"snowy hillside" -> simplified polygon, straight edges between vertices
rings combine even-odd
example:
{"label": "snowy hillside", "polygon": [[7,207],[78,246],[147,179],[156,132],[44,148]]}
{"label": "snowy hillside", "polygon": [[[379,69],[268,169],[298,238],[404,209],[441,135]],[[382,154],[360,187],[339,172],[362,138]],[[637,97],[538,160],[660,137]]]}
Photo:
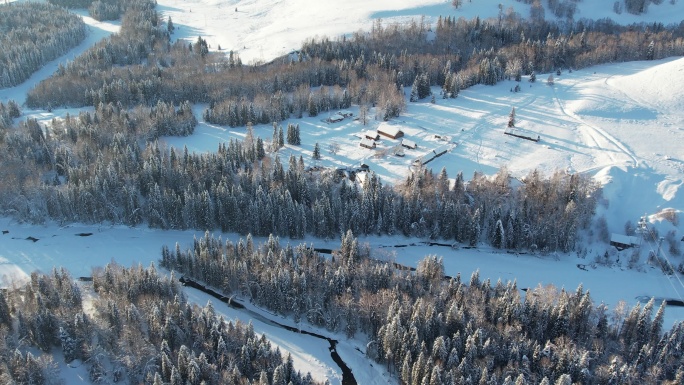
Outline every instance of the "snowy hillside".
{"label": "snowy hillside", "polygon": [[[484,19],[498,16],[501,11],[505,14],[511,9],[524,17],[530,16],[530,5],[512,0],[486,0],[464,1],[459,9],[454,8],[451,0],[390,0],[312,1],[302,0],[267,2],[251,0],[158,0],[158,8],[164,17],[171,17],[177,29],[173,38],[195,41],[199,35],[206,39],[213,50],[220,48],[237,52],[245,63],[269,61],[301,47],[302,42],[314,36],[335,38],[370,29],[373,22],[381,20],[383,24],[394,23],[407,23],[424,17],[426,22],[434,24],[439,16],[463,17],[469,19],[479,16]],[[609,18],[621,24],[657,22],[667,24],[680,22],[684,13],[684,2],[680,1],[673,5],[666,1],[659,5],[651,4],[646,13],[638,16],[623,12],[618,15],[613,10],[613,1],[585,1],[578,2],[574,20],[585,18],[594,20]],[[547,10],[545,14],[547,19],[554,19],[553,14]]]}

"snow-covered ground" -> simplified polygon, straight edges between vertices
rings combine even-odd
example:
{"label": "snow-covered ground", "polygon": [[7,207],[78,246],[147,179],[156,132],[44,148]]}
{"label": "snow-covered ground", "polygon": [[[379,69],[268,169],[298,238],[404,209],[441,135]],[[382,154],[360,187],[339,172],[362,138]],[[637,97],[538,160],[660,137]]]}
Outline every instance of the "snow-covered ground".
{"label": "snow-covered ground", "polygon": [[[521,82],[522,92],[512,93],[515,82],[503,82],[496,86],[477,86],[461,92],[457,99],[409,103],[401,117],[385,124],[371,119],[367,127],[352,119],[330,124],[322,122],[329,114],[289,122],[301,124],[302,146],[281,149],[281,157],[301,154],[309,164],[315,142],[322,146],[321,165],[338,167],[366,163],[389,184],[404,179],[413,160],[436,149],[449,151],[427,165],[437,171],[445,166],[451,178],[462,170],[467,180],[476,169],[492,175],[503,164],[518,178],[537,168],[548,174],[558,169],[591,174],[604,185],[604,200],[597,213],[606,217],[610,232],[622,233],[627,219],[635,223],[644,213],[661,234],[674,229],[681,239],[682,227],[658,219],[655,214],[665,208],[677,209],[681,222],[684,205],[684,98],[684,59],[604,65],[555,76],[554,86],[546,85],[546,73],[535,83]],[[171,16],[177,28],[174,37],[193,41],[201,34],[214,48],[236,49],[245,63],[268,60],[298,48],[303,40],[313,35],[336,37],[369,28],[373,20],[404,23],[423,14],[430,21],[440,15],[493,17],[499,13],[498,3],[527,15],[529,6],[512,0],[488,0],[464,1],[461,9],[454,10],[450,1],[421,0],[318,2],[302,0],[280,1],[158,0],[162,15]],[[680,275],[668,277],[642,259],[638,269],[627,269],[628,250],[621,254],[620,264],[592,266],[596,256],[603,255],[609,246],[595,240],[583,246],[580,254],[538,256],[505,254],[484,248],[469,250],[422,246],[393,249],[379,246],[417,241],[398,237],[362,239],[371,244],[376,254],[411,266],[428,254],[442,255],[447,275],[461,273],[465,280],[478,268],[483,279],[517,280],[519,289],[549,284],[572,291],[581,283],[597,302],[605,302],[611,309],[621,299],[634,306],[638,297],[649,296],[683,299],[684,289]],[[92,267],[114,261],[126,267],[138,262],[147,265],[159,258],[162,245],[189,245],[193,236],[202,237],[203,232],[160,231],[143,228],[49,224],[45,226],[22,225],[8,218],[0,218],[0,249],[0,285],[6,285],[13,279],[22,279],[35,270],[47,272],[54,266],[66,266],[75,277],[89,275]],[[342,376],[327,352],[327,343],[275,329],[255,321],[255,328],[293,355],[297,369],[339,385]],[[117,23],[100,23],[84,16],[90,32],[83,44],[51,63],[18,87],[0,90],[0,102],[12,99],[22,102],[31,87],[91,45],[118,29]],[[622,24],[637,21],[680,22],[684,3],[651,5],[646,15],[612,14],[612,2],[580,1],[577,17],[612,17]],[[215,151],[218,142],[242,137],[245,129],[214,126],[202,122],[190,138],[164,138],[168,145],[199,151]],[[358,135],[381,125],[399,126],[418,147],[401,158],[388,153],[399,142],[383,138],[377,150],[360,149]],[[340,337],[339,351],[361,384],[387,383],[380,366],[373,365],[356,350],[360,343]],[[517,111],[516,133],[542,139],[537,143],[502,135],[512,107]],[[24,111],[25,115],[47,120],[76,110]],[[684,308],[667,307],[666,327],[684,319]],[[246,320],[244,314],[212,301],[227,318]],[[272,131],[271,126],[256,126],[255,133],[269,141]],[[305,241],[321,247],[338,247],[338,241],[326,242],[310,238]],[[189,290],[190,299],[203,305],[210,298]],[[327,151],[332,143],[340,148],[335,155]],[[676,266],[683,259],[667,255]],[[643,246],[647,251],[658,247],[653,243]],[[198,119],[203,107],[196,107]],[[78,233],[94,233],[85,238]]]}

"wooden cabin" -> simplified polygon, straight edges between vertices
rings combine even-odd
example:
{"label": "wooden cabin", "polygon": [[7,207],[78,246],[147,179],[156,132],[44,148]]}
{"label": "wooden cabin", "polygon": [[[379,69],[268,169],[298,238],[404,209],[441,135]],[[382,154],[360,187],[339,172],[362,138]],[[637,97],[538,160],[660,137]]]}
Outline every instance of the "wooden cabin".
{"label": "wooden cabin", "polygon": [[389,138],[394,139],[400,138],[404,136],[404,132],[399,129],[398,127],[394,126],[385,125],[381,125],[377,130],[378,134]]}

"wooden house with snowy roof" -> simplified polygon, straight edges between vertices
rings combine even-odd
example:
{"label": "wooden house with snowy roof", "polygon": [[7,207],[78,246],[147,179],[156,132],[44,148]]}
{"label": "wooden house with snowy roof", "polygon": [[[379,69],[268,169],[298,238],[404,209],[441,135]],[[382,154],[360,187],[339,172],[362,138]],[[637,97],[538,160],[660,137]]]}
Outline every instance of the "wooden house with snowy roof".
{"label": "wooden house with snowy roof", "polygon": [[378,134],[392,139],[396,139],[400,138],[404,136],[404,132],[399,129],[398,127],[394,126],[384,125],[382,125],[378,127],[377,132]]}

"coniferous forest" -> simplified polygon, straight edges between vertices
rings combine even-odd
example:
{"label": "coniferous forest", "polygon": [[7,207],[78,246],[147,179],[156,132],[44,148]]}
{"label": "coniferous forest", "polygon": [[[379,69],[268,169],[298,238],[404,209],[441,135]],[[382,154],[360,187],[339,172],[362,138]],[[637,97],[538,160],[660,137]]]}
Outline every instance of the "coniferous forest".
{"label": "coniferous forest", "polygon": [[[302,375],[295,370],[290,356],[285,356],[263,336],[256,335],[251,324],[227,321],[218,316],[210,302],[203,307],[188,303],[174,275],[159,275],[153,266],[125,268],[111,264],[95,273],[87,290],[93,290],[97,295],[91,302],[84,299],[89,297],[65,270],[54,270],[48,275],[34,273],[26,284],[0,292],[0,381],[4,384],[57,384],[60,378],[55,375],[56,365],[51,355],[42,353],[61,352],[66,363],[86,366],[90,381],[94,384],[128,383],[133,384],[260,384],[315,384],[309,375]],[[41,355],[23,351],[25,344],[36,347]]]}
{"label": "coniferous forest", "polygon": [[[245,65],[237,54],[212,52],[206,40],[172,43],[173,23],[160,17],[152,0],[51,1],[0,6],[0,52],[0,87],[16,86],[43,64],[84,40],[84,23],[58,6],[87,7],[97,20],[121,18],[121,31],[98,43],[27,93],[26,108],[91,107],[88,111],[52,121],[48,128],[34,119],[19,120],[23,106],[14,101],[0,104],[0,213],[22,222],[103,223],[159,228],[208,230],[189,250],[163,248],[160,264],[283,315],[367,341],[366,357],[380,363],[403,384],[683,384],[684,326],[662,330],[663,304],[651,302],[628,311],[595,304],[582,286],[573,292],[547,287],[529,288],[523,300],[514,282],[489,282],[476,272],[467,280],[445,276],[440,259],[428,255],[414,272],[399,270],[389,262],[377,261],[354,235],[400,235],[537,253],[576,251],[579,232],[590,228],[601,189],[588,175],[532,172],[516,184],[503,166],[496,175],[447,175],[445,170],[420,169],[395,185],[385,184],[373,173],[359,185],[334,170],[311,169],[301,157],[284,159],[278,151],[284,144],[299,145],[299,126],[281,127],[285,120],[353,106],[375,107],[377,120],[399,117],[405,108],[405,88],[414,86],[416,100],[429,94],[430,87],[440,87],[446,99],[475,84],[489,84],[562,69],[582,68],[602,63],[654,59],[684,54],[684,25],[618,25],[608,20],[555,22],[503,12],[497,20],[440,18],[434,26],[419,20],[405,25],[374,23],[367,32],[340,39],[308,39],[296,56]],[[108,266],[93,274],[92,289],[98,294],[91,309],[84,306],[80,287],[65,270],[32,275],[29,283],[0,292],[0,377],[2,383],[50,384],[55,365],[47,355],[36,356],[20,348],[24,343],[46,352],[61,350],[67,363],[80,359],[94,383],[197,384],[311,384],[311,377],[298,374],[287,359],[247,325],[224,322],[209,305],[202,308],[189,304],[174,279],[149,268]],[[156,140],[162,136],[192,134],[197,123],[192,106],[206,103],[203,116],[207,122],[245,129],[245,139],[220,145],[215,152],[204,154],[162,147]],[[279,238],[302,239],[307,235],[343,241],[330,259],[305,246],[281,246]],[[209,235],[213,232],[237,232],[247,237],[236,244]],[[272,138],[254,137],[253,124],[273,125]],[[254,244],[251,234],[270,237],[263,245]],[[558,13],[568,13],[569,2],[557,2]],[[48,13],[54,24],[35,22]]]}
{"label": "coniferous forest", "polygon": [[465,281],[459,276],[445,277],[441,258],[426,256],[414,272],[397,269],[391,263],[372,259],[368,247],[363,245],[348,230],[332,258],[326,258],[304,244],[281,246],[279,238],[271,236],[264,244],[256,245],[250,235],[236,243],[221,240],[207,233],[188,250],[163,248],[161,266],[176,270],[219,289],[228,295],[238,295],[279,314],[352,337],[359,335],[367,340],[366,357],[382,364],[404,384],[667,384],[681,384],[684,379],[683,359],[684,327],[680,322],[670,331],[663,331],[664,303],[651,302],[631,309],[610,309],[594,303],[589,293],[580,286],[574,291],[559,290],[552,286],[529,288],[522,300],[515,282],[491,282],[475,272]]}
{"label": "coniferous forest", "polygon": [[0,88],[13,87],[25,81],[36,71],[48,62],[61,56],[84,40],[86,33],[85,25],[80,17],[74,15],[60,7],[37,3],[19,3],[10,5],[5,5],[0,13],[0,59]]}

